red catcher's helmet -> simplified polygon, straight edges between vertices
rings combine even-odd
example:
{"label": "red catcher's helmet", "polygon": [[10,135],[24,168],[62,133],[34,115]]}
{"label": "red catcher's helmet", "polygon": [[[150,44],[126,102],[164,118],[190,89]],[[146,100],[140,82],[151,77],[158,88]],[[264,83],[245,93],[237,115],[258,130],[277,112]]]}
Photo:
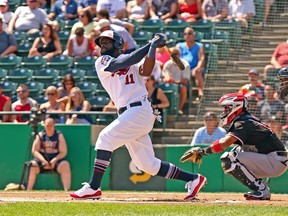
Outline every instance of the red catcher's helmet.
{"label": "red catcher's helmet", "polygon": [[100,42],[103,37],[105,37],[113,40],[114,42],[114,48],[119,50],[120,52],[121,53],[122,53],[124,46],[124,41],[122,37],[117,33],[111,30],[107,30],[103,32],[102,32],[99,37],[98,36],[95,40],[95,43],[100,47],[101,47]]}
{"label": "red catcher's helmet", "polygon": [[218,103],[223,109],[223,111],[220,117],[221,120],[219,125],[224,126],[231,123],[237,116],[239,116],[242,111],[246,110],[248,104],[247,99],[243,94],[239,93],[231,93],[223,96],[219,99]]}

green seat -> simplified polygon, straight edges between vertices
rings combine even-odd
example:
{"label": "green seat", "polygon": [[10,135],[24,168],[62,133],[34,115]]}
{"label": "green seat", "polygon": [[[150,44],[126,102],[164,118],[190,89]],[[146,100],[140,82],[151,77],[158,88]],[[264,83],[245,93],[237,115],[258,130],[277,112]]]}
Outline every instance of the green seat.
{"label": "green seat", "polygon": [[62,48],[66,48],[66,45],[68,40],[70,36],[70,31],[66,30],[61,30],[63,31],[59,31],[58,34],[58,35]]}
{"label": "green seat", "polygon": [[16,9],[20,4],[21,0],[9,0],[9,11],[10,11],[14,12]]}
{"label": "green seat", "polygon": [[96,59],[94,57],[90,56],[87,56],[80,58],[75,61],[74,63],[74,67],[77,68],[87,71],[85,70],[91,70],[91,68],[94,68],[95,63]]}
{"label": "green seat", "polygon": [[217,45],[218,47],[219,60],[220,59],[227,59],[229,55],[229,46],[230,48],[229,39],[229,32],[224,31],[220,30],[217,30],[213,33],[209,33],[207,34],[205,39],[201,41],[203,42],[201,43],[212,43]]}
{"label": "green seat", "polygon": [[41,32],[37,32],[35,33],[27,34],[27,40],[31,43],[33,43],[36,38],[41,36],[42,33]]}
{"label": "green seat", "polygon": [[31,80],[33,73],[33,71],[29,69],[25,68],[18,68],[14,70],[8,72],[7,80],[20,84],[21,83],[26,83],[26,82]]}
{"label": "green seat", "polygon": [[140,23],[136,20],[128,20],[126,21],[133,24],[135,28],[134,32],[138,31],[140,28]]}
{"label": "green seat", "polygon": [[14,31],[13,33],[15,37],[18,44],[20,44],[26,40],[27,38],[27,34],[24,32],[18,31]]}
{"label": "green seat", "polygon": [[22,65],[22,67],[30,69],[34,71],[40,70],[45,67],[47,63],[46,59],[45,59],[41,56],[36,56],[32,57],[27,58],[29,57],[27,57],[22,59],[21,67]]}
{"label": "green seat", "polygon": [[9,71],[14,70],[18,67],[20,67],[20,66],[22,59],[21,57],[17,56],[8,56],[0,58],[0,68],[5,69]]}
{"label": "green seat", "polygon": [[87,98],[94,96],[96,94],[97,84],[87,81],[82,81],[84,82],[79,82],[81,83],[77,84],[77,87],[79,87],[83,93],[84,97]]}
{"label": "green seat", "polygon": [[100,96],[105,96],[109,97],[109,95],[102,85],[99,79],[98,80],[96,92],[97,97],[98,96],[102,95]]}
{"label": "green seat", "polygon": [[8,71],[4,69],[0,68],[0,82],[4,81],[5,80],[8,73]]}
{"label": "green seat", "polygon": [[71,74],[76,81],[76,82],[80,82],[84,80],[85,72],[85,71],[78,68],[69,68],[71,69],[65,70],[60,71],[60,75],[59,78],[62,79],[63,79],[66,74]]}
{"label": "green seat", "polygon": [[144,21],[140,23],[140,29],[143,30],[148,31],[154,33],[152,34],[158,33],[163,31],[164,27],[165,26],[164,21],[160,20],[161,19],[156,20],[148,19],[149,20],[144,20]]}
{"label": "green seat", "polygon": [[42,95],[42,94],[44,90],[44,83],[39,82],[35,81],[31,81],[24,84],[28,87],[29,91],[29,96],[33,98],[35,97],[36,98]]}
{"label": "green seat", "polygon": [[35,98],[34,98],[37,102],[39,105],[40,105],[47,102],[48,100],[49,99],[45,96],[40,96]]}
{"label": "green seat", "polygon": [[166,45],[167,43],[168,47],[172,47],[176,45],[178,38],[178,32],[176,32],[168,30],[169,31],[164,31],[164,34],[168,35],[167,36],[167,40]]}
{"label": "green seat", "polygon": [[59,71],[53,68],[43,68],[43,69],[35,71],[34,73],[33,80],[39,82],[44,83],[50,85],[54,82],[58,80],[59,72]]}
{"label": "green seat", "polygon": [[26,57],[27,57],[30,49],[31,49],[32,45],[33,44],[28,41],[25,41],[23,42],[22,43],[18,45],[17,56]]}
{"label": "green seat", "polygon": [[51,58],[49,62],[47,62],[47,67],[53,68],[59,70],[59,71],[66,70],[69,68],[71,68],[73,64],[73,58],[65,56],[66,55],[61,55]]}
{"label": "green seat", "polygon": [[214,30],[215,23],[207,20],[199,20],[195,22],[193,22],[191,23],[191,27],[195,30],[193,31],[203,32],[205,34],[211,32],[215,31]]}
{"label": "green seat", "polygon": [[142,46],[148,43],[150,39],[151,40],[153,36],[153,33],[150,32],[145,30],[140,30],[136,32],[134,32],[133,37],[137,44],[138,45]]}
{"label": "green seat", "polygon": [[[194,31],[195,32],[195,36],[194,38],[196,42],[201,42],[204,38],[204,32]],[[184,32],[180,32],[179,35],[177,42],[182,42],[186,41],[184,39]]]}
{"label": "green seat", "polygon": [[170,103],[170,105],[167,109],[168,114],[174,114],[177,116],[178,116],[179,104],[179,86],[178,84],[170,83],[162,83],[161,85],[160,83],[158,87],[161,88],[167,97]]}
{"label": "green seat", "polygon": [[218,49],[217,45],[210,43],[203,43],[203,44],[205,51],[205,67],[207,72],[213,70],[211,71],[216,71],[218,68]]}
{"label": "green seat", "polygon": [[86,81],[90,81],[97,84],[101,82],[100,81],[97,74],[96,70],[87,70],[86,72],[85,70],[85,74],[84,78]]}
{"label": "green seat", "polygon": [[167,31],[171,31],[181,33],[179,32],[184,32],[184,29],[189,26],[189,23],[188,23],[184,21],[179,19],[174,19],[176,20],[173,20],[165,24],[165,30]]}
{"label": "green seat", "polygon": [[70,31],[75,23],[79,21],[78,19],[70,20],[65,20],[59,19],[58,21],[57,19],[60,28],[62,31],[65,30]]}
{"label": "green seat", "polygon": [[8,96],[13,96],[11,95],[15,94],[18,84],[11,81],[5,81],[3,82],[2,83],[2,93]]}

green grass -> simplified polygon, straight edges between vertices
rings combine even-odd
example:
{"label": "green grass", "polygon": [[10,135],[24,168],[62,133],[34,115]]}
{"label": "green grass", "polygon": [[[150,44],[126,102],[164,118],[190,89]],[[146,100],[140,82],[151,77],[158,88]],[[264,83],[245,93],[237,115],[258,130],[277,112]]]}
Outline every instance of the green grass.
{"label": "green grass", "polygon": [[265,215],[273,216],[288,215],[288,206],[250,206],[246,205],[244,206],[233,204],[217,204],[217,205],[193,203],[161,204],[154,203],[149,204],[135,203],[131,204],[127,203],[79,203],[54,203],[32,202],[22,202],[20,203],[0,203],[0,216],[23,216],[35,215],[40,216],[46,216],[80,215],[87,216],[91,215],[95,216],[110,215],[119,215],[123,216],[134,215],[163,215],[167,216],[184,215],[188,215],[193,216],[197,215],[214,216],[237,216],[243,215],[252,216],[267,216]]}

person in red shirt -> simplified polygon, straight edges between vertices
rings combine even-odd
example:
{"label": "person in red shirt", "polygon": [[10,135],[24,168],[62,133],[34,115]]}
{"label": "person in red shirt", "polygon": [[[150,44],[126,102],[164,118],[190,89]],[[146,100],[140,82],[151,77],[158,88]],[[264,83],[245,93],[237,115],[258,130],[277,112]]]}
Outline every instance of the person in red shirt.
{"label": "person in red shirt", "polygon": [[[0,82],[0,112],[3,111],[11,111],[11,101],[10,97],[7,96],[2,94],[2,89],[3,91],[2,85]],[[8,115],[0,115],[0,123],[3,122],[9,122],[10,120],[10,116]]]}
{"label": "person in red shirt", "polygon": [[202,16],[202,4],[201,0],[179,0],[180,4],[180,10],[179,8],[180,13],[178,18],[188,22],[194,22],[201,18]]}
{"label": "person in red shirt", "polygon": [[[19,99],[13,103],[12,104],[12,111],[30,111],[32,107],[34,107],[38,108],[38,106],[37,102],[33,99],[29,97],[29,90],[27,86],[23,84],[20,84],[17,88],[16,92]],[[16,123],[21,122],[26,122],[30,119],[25,117],[21,115],[14,115],[11,117],[11,121]]]}

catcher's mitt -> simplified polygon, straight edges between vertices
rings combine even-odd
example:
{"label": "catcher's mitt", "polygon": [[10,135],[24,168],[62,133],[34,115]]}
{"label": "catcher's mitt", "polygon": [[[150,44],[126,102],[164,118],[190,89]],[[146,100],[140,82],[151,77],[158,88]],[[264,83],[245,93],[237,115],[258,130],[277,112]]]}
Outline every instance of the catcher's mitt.
{"label": "catcher's mitt", "polygon": [[190,161],[194,163],[199,165],[200,166],[202,162],[202,158],[204,155],[204,150],[199,147],[196,147],[192,148],[185,152],[180,159],[181,162],[183,163],[187,161]]}

